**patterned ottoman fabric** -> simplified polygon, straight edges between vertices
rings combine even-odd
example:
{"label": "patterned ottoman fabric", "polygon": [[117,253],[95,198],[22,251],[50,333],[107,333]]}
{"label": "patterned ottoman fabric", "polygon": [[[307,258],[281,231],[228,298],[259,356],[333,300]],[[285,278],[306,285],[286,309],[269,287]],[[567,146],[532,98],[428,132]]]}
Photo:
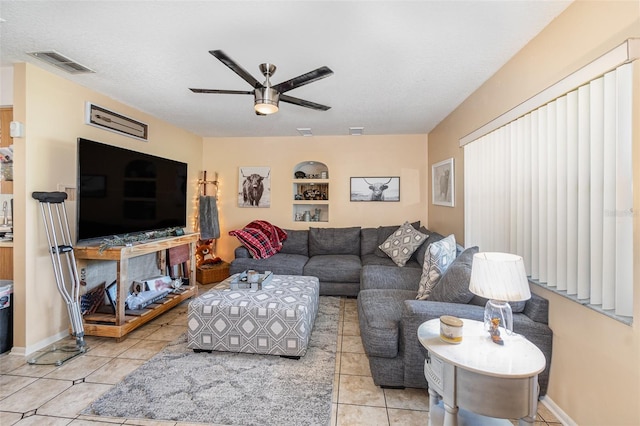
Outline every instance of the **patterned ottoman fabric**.
{"label": "patterned ottoman fabric", "polygon": [[[188,347],[192,349],[268,354],[290,356],[303,356],[306,352],[318,308],[319,298],[319,278],[307,276],[283,276],[275,275],[261,291],[218,289],[213,289],[191,301],[188,310]],[[224,281],[227,285],[235,277],[233,276]]]}

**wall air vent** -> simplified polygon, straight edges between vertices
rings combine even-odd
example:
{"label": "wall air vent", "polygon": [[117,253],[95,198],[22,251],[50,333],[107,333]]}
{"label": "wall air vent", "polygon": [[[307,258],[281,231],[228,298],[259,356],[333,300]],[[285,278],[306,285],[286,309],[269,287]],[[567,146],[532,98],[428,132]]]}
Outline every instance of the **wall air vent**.
{"label": "wall air vent", "polygon": [[65,71],[72,74],[93,73],[96,72],[55,51],[41,51],[37,52],[28,52],[27,54]]}
{"label": "wall air vent", "polygon": [[148,137],[148,125],[91,103],[86,102],[85,121],[86,124],[121,134],[141,140],[147,141]]}

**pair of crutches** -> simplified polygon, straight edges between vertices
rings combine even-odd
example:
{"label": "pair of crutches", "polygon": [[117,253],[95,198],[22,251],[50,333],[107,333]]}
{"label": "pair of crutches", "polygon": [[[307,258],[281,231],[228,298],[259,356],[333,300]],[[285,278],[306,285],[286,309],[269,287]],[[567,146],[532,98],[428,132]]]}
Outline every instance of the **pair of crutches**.
{"label": "pair of crutches", "polygon": [[[57,287],[66,305],[71,324],[72,334],[75,338],[75,346],[54,347],[48,351],[27,361],[31,364],[53,364],[60,365],[67,360],[85,352],[87,348],[84,339],[84,331],[82,315],[80,307],[80,284],[66,211],[64,202],[68,194],[64,192],[33,192],[31,196],[39,202],[42,215]],[[66,281],[68,276],[70,282]]]}

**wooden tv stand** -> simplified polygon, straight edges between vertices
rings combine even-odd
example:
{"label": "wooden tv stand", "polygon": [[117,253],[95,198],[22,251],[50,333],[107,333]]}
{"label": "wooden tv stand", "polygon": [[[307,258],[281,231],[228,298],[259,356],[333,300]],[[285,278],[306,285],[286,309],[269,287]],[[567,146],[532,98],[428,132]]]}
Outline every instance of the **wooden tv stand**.
{"label": "wooden tv stand", "polygon": [[[85,260],[103,260],[116,262],[117,299],[116,306],[116,314],[93,313],[84,316],[84,329],[85,335],[120,338],[179,304],[179,303],[197,294],[197,288],[195,272],[195,245],[198,240],[198,233],[187,234],[187,235],[158,239],[126,246],[111,247],[100,252],[98,245],[78,246],[74,247],[74,253],[79,265],[78,269],[82,268]],[[125,301],[131,284],[128,279],[129,259],[154,252],[160,252],[161,264],[165,264],[165,254],[167,249],[185,244],[189,244],[190,269],[189,286],[183,286],[184,291],[178,294],[171,293],[164,299],[148,306],[140,313],[133,315],[128,315],[125,311]]]}

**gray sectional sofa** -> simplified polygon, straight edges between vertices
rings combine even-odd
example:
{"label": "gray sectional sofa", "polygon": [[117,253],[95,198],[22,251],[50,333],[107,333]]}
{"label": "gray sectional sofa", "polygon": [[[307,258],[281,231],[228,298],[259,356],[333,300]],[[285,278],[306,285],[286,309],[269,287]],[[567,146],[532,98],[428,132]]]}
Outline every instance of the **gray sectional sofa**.
{"label": "gray sectional sofa", "polygon": [[[251,269],[261,272],[268,270],[280,275],[302,275],[319,277],[321,295],[347,296],[356,297],[360,290],[361,273],[363,268],[369,265],[388,266],[394,271],[401,269],[382,251],[378,248],[400,225],[373,228],[350,227],[342,228],[309,228],[309,230],[285,230],[287,237],[280,252],[266,259],[254,259],[243,245],[235,249],[235,259],[231,262],[230,273],[232,274]],[[404,267],[421,270],[425,250],[421,248],[411,258]],[[417,230],[420,226],[419,222],[411,223]]]}
{"label": "gray sectional sofa", "polygon": [[[375,385],[386,387],[405,387],[428,388],[423,371],[426,352],[417,338],[417,329],[421,323],[445,315],[453,315],[464,319],[483,320],[485,300],[468,292],[468,285],[473,255],[479,248],[473,247],[465,250],[458,245],[457,258],[442,276],[427,300],[416,300],[425,255],[429,249],[429,245],[445,237],[426,229],[416,222],[412,226],[430,236],[413,254],[405,266],[399,267],[379,247],[400,225],[374,228],[311,228],[307,230],[286,230],[288,236],[278,254],[266,259],[252,259],[246,247],[237,247],[230,269],[231,274],[253,269],[262,272],[269,270],[276,274],[317,276],[320,280],[320,295],[357,296],[358,313],[361,336]],[[552,349],[552,332],[548,325],[548,300],[534,294],[529,301],[512,304],[514,315],[514,331],[523,335],[541,349],[547,361],[546,369],[539,375],[540,395],[545,395],[548,383]]]}
{"label": "gray sectional sofa", "polygon": [[[450,302],[415,299],[421,274],[411,269],[404,270],[402,274],[386,274],[377,267],[363,268],[362,288],[358,297],[358,310],[361,336],[369,361],[371,371],[375,385],[387,387],[408,387],[427,388],[427,383],[424,374],[424,361],[426,352],[416,337],[418,328],[424,322],[445,315],[452,315],[464,319],[483,321],[486,300],[474,295],[469,303]],[[545,396],[548,384],[552,349],[552,331],[548,325],[548,301],[532,293],[532,298],[525,302],[512,303],[514,322],[514,332],[522,335],[535,344],[544,353],[547,363],[545,369],[539,376],[540,396]]]}

